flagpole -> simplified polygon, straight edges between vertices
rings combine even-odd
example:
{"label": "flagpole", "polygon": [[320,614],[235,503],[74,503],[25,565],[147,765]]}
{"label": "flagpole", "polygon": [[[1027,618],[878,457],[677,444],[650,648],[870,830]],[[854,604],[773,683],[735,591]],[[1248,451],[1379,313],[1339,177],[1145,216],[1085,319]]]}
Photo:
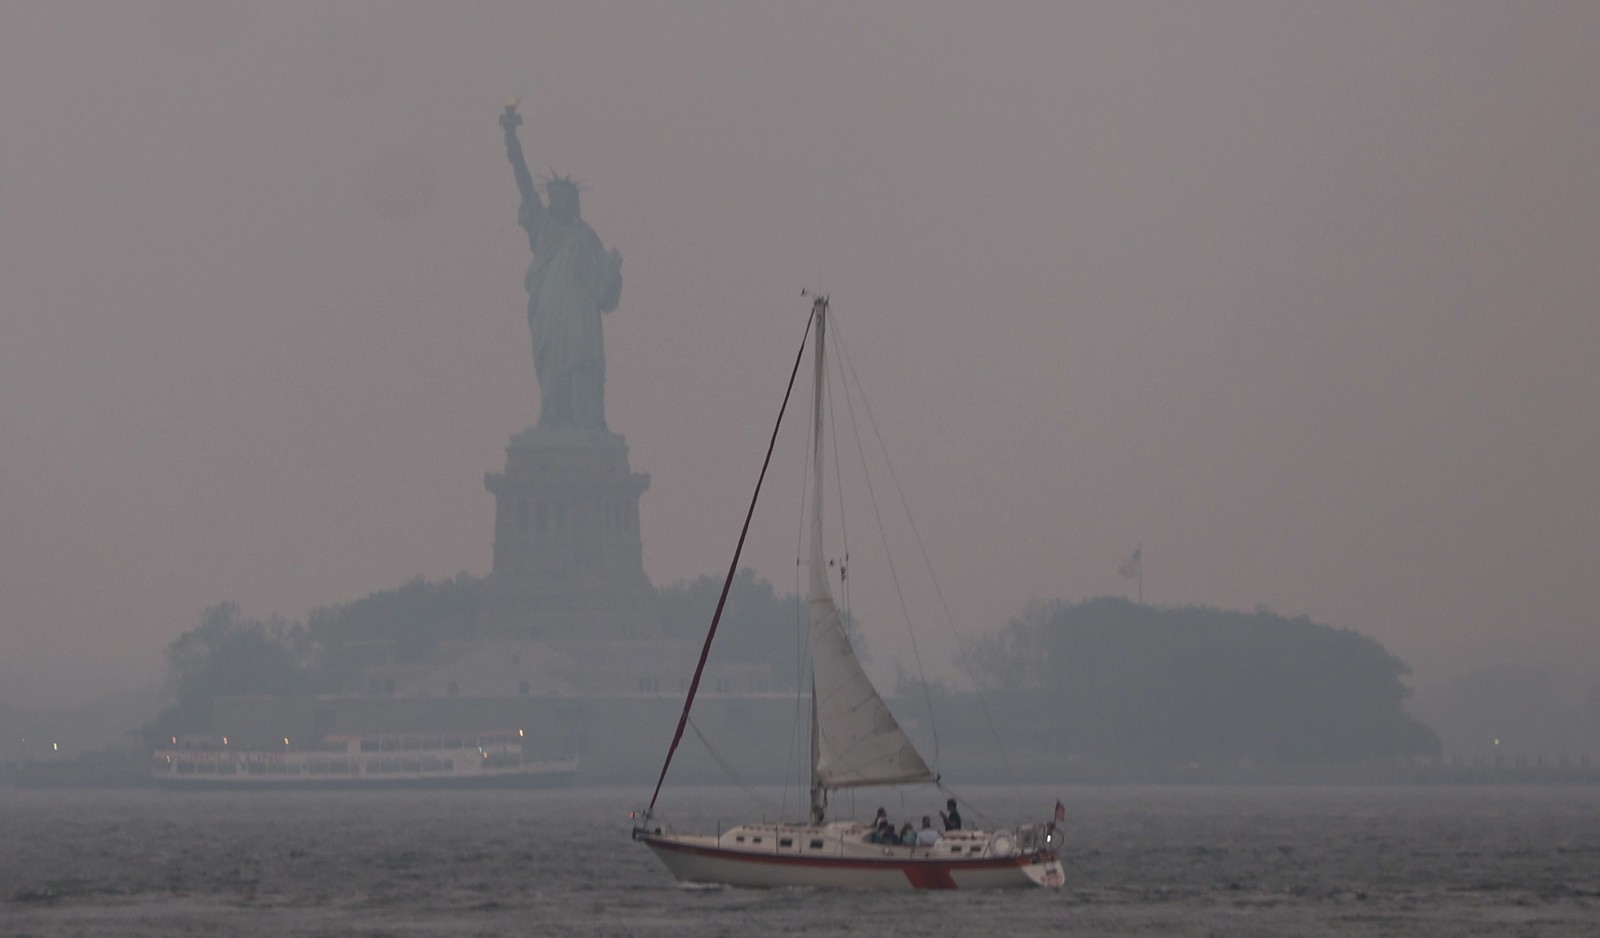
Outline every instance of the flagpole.
{"label": "flagpole", "polygon": [[1119,566],[1118,573],[1122,578],[1136,578],[1136,596],[1138,605],[1143,605],[1143,581],[1142,558],[1142,544]]}

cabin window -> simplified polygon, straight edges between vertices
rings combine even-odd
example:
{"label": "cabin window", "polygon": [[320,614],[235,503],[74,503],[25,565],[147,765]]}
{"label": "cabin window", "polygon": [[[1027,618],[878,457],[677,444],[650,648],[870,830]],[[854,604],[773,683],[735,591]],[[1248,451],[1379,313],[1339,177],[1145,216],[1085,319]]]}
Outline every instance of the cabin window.
{"label": "cabin window", "polygon": [[744,843],[746,839],[744,836],[741,835],[736,837],[736,842],[740,843]]}
{"label": "cabin window", "polygon": [[810,849],[823,849],[824,842],[820,839],[814,839],[809,842]]}
{"label": "cabin window", "polygon": [[958,854],[962,851],[959,845],[950,848],[950,852],[953,854]]}
{"label": "cabin window", "polygon": [[793,847],[793,842],[792,838],[781,838],[779,842],[779,847]]}
{"label": "cabin window", "polygon": [[753,843],[759,844],[763,842],[763,838],[758,837],[753,838]]}

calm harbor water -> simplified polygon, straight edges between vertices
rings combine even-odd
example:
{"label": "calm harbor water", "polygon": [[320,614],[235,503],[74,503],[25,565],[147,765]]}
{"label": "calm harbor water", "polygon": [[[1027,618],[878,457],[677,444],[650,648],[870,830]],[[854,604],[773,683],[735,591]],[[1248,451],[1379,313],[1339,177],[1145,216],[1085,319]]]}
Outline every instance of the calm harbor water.
{"label": "calm harbor water", "polygon": [[[642,791],[181,794],[153,790],[39,791],[0,789],[0,936],[333,935],[387,936],[568,935],[715,936],[1001,934],[1019,935],[1333,936],[1600,935],[1600,787],[1255,788],[1170,786],[1142,787],[985,788],[963,793],[996,821],[1044,818],[1059,795],[1067,805],[1067,887],[1059,891],[876,894],[686,888],[675,885],[646,849],[629,841],[627,812],[646,797]],[[747,819],[762,814],[738,789],[671,791],[662,804],[679,827]],[[897,820],[933,812],[940,800],[930,792],[890,792],[857,799],[861,817],[884,803]]]}

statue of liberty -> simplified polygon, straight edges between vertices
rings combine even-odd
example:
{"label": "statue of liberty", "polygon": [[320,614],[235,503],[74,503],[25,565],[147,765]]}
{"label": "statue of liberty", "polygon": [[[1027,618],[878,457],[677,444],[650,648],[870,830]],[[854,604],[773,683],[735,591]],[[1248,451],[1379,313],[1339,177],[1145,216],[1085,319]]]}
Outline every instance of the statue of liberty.
{"label": "statue of liberty", "polygon": [[592,228],[580,218],[579,187],[570,177],[552,175],[543,182],[548,205],[542,200],[526,164],[516,129],[523,122],[514,98],[500,116],[508,154],[522,199],[517,220],[527,233],[533,256],[525,277],[535,366],[541,397],[538,430],[606,430],[604,411],[605,370],[601,315],[616,308],[621,294],[621,255],[613,248],[607,251]]}

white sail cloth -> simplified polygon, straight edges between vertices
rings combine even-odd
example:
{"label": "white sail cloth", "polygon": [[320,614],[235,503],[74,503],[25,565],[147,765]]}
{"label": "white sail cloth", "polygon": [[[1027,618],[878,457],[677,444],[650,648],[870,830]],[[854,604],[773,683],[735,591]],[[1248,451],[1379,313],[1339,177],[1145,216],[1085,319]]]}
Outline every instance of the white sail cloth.
{"label": "white sail cloth", "polygon": [[828,592],[824,575],[813,574],[810,607],[810,636],[815,698],[816,744],[814,781],[829,789],[848,787],[934,781],[935,777],[895,719],[864,672],[846,636],[838,609]]}

